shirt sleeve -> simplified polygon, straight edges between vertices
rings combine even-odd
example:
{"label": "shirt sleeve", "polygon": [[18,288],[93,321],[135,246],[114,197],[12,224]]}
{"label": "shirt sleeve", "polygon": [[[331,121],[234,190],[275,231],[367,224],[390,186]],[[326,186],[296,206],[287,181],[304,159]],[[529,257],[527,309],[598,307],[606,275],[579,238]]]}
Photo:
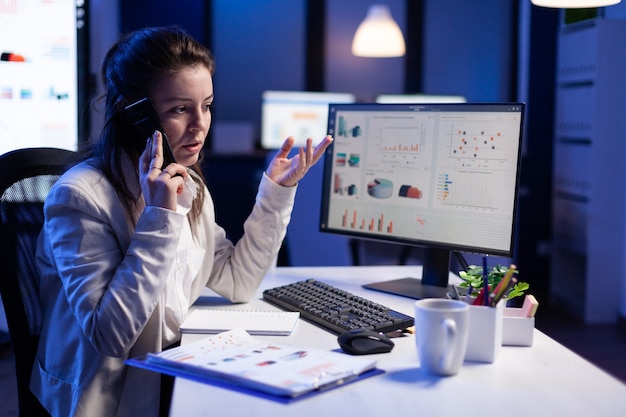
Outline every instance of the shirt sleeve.
{"label": "shirt sleeve", "polygon": [[153,312],[160,298],[175,253],[184,216],[172,211],[155,207],[146,207],[140,215],[134,230],[130,227],[115,192],[107,181],[102,180],[90,186],[68,182],[55,186],[46,201],[44,209],[45,217],[44,232],[48,255],[60,280],[68,303],[84,334],[98,351],[110,356],[121,356],[130,349],[140,334]]}
{"label": "shirt sleeve", "polygon": [[[251,299],[277,254],[285,237],[293,206],[297,187],[284,187],[272,181],[267,175],[263,174],[251,213],[244,223],[244,232],[241,238],[235,245],[226,239],[224,231],[218,225],[213,237],[215,246],[214,257],[206,285],[219,294],[235,302],[245,302]],[[212,202],[209,210],[213,211]]]}

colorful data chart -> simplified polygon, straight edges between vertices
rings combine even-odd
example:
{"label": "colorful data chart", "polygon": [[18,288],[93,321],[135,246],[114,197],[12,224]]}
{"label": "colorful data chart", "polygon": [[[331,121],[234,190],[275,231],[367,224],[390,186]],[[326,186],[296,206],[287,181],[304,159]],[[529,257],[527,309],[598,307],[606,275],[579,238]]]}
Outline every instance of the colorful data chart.
{"label": "colorful data chart", "polygon": [[337,135],[341,137],[354,138],[358,137],[362,135],[362,129],[359,125],[353,126],[348,126],[348,123],[345,117],[339,115],[338,122]]}
{"label": "colorful data chart", "polygon": [[389,180],[380,178],[376,178],[371,182],[367,186],[367,191],[369,195],[375,198],[384,199],[391,197],[393,193],[393,183]]}
{"label": "colorful data chart", "polygon": [[335,156],[335,166],[342,167],[346,166],[346,153],[337,153]]}
{"label": "colorful data chart", "polygon": [[350,214],[348,210],[345,210],[342,216],[342,227],[347,228],[361,230],[366,230],[374,232],[388,233],[393,234],[393,221],[385,220],[384,214],[380,214],[377,218],[373,217],[366,219],[359,216],[356,210],[354,210]]}
{"label": "colorful data chart", "polygon": [[382,126],[380,134],[380,148],[381,152],[419,154],[421,150],[420,141],[422,134],[422,129],[421,125],[412,122],[407,124],[397,123],[399,124],[389,124]]}
{"label": "colorful data chart", "polygon": [[335,174],[333,181],[333,191],[335,194],[353,196],[357,194],[358,190],[357,186],[354,184],[344,185],[344,179],[343,175]]}
{"label": "colorful data chart", "polygon": [[508,159],[510,156],[510,150],[507,145],[514,142],[507,140],[507,135],[505,130],[494,129],[490,131],[480,128],[468,126],[468,127],[453,128],[451,135],[451,139],[450,156],[458,158],[503,159]]}
{"label": "colorful data chart", "polygon": [[498,182],[497,176],[491,175],[486,175],[482,172],[476,171],[474,172],[466,172],[462,175],[457,175],[450,173],[442,173],[438,175],[437,182],[437,200],[446,206],[469,207],[486,210],[492,210],[498,206],[497,199],[494,195],[493,190],[497,186]]}
{"label": "colorful data chart", "polygon": [[417,199],[421,199],[423,195],[422,191],[418,188],[410,185],[401,185],[398,193],[399,197],[403,197]]}
{"label": "colorful data chart", "polygon": [[360,163],[360,155],[358,154],[352,153],[349,158],[348,163],[350,167],[359,167]]}

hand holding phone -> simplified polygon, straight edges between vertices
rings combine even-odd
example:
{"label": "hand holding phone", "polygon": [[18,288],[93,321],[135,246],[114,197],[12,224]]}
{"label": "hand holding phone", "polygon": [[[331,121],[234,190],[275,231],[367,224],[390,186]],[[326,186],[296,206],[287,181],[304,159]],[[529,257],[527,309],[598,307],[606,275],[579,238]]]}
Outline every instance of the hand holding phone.
{"label": "hand holding phone", "polygon": [[139,153],[143,152],[147,140],[157,130],[161,132],[163,140],[163,169],[170,164],[176,162],[168,139],[162,127],[154,105],[150,97],[146,97],[125,107],[121,113],[123,121],[126,121],[133,131],[134,140],[136,141],[136,146]]}

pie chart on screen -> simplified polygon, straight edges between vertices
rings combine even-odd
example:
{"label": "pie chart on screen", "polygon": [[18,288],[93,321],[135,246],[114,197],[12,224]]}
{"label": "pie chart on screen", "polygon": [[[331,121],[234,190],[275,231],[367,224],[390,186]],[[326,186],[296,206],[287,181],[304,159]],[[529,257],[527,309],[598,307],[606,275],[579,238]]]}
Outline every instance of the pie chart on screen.
{"label": "pie chart on screen", "polygon": [[367,186],[367,191],[369,195],[375,198],[385,199],[391,197],[393,193],[393,183],[389,180],[380,178],[376,178],[371,182]]}

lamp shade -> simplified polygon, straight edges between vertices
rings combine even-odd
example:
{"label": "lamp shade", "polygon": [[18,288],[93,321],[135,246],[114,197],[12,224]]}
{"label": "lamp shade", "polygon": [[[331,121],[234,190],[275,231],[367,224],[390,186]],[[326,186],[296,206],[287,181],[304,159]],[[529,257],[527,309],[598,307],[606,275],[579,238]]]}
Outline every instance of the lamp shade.
{"label": "lamp shade", "polygon": [[403,35],[399,27],[392,17],[388,6],[384,5],[372,5],[369,9],[365,20],[359,25],[353,39],[352,46],[352,51],[353,55],[363,57],[399,57],[405,55],[405,43]]}
{"label": "lamp shade", "polygon": [[531,3],[538,6],[554,8],[588,8],[608,6],[618,4],[622,0],[531,0]]}

